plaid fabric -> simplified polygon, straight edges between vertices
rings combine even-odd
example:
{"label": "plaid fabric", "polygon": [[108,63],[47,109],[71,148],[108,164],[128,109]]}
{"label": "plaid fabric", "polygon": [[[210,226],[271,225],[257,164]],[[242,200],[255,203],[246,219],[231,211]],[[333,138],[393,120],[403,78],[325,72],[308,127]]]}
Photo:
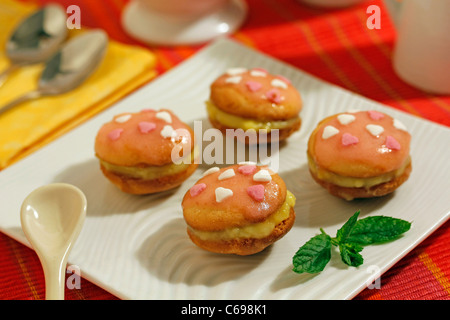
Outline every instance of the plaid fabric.
{"label": "plaid fabric", "polygon": [[[295,0],[247,0],[249,7],[248,17],[242,28],[231,37],[255,49],[270,55],[332,83],[391,107],[446,126],[450,126],[450,96],[438,96],[422,92],[406,84],[397,77],[392,68],[390,59],[396,36],[395,30],[381,0],[369,0],[359,5],[339,10],[323,10],[301,5]],[[450,299],[450,222],[447,222],[382,276],[380,289],[366,289],[354,298],[360,300],[425,299],[429,300]],[[45,291],[43,274],[38,258],[33,251],[0,233],[0,299],[44,299]],[[61,4],[67,6],[75,4],[81,8],[83,26],[103,28],[114,39],[128,44],[143,45],[129,37],[120,26],[121,12],[129,0],[58,0]],[[157,71],[163,73],[197,52],[203,45],[197,46],[151,47],[158,59]],[[80,290],[66,290],[66,299],[72,300],[85,299],[118,299],[112,295],[83,278]],[[370,30],[366,26],[366,9],[371,3],[381,7],[381,29]],[[48,0],[20,0],[41,4],[52,2]]]}

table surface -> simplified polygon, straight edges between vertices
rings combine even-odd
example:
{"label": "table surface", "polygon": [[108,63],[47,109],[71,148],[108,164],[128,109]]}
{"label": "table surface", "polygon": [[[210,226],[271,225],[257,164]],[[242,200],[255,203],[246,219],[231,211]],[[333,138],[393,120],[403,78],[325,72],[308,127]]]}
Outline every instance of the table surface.
{"label": "table surface", "polygon": [[[402,81],[395,73],[391,64],[391,57],[396,38],[396,31],[381,0],[368,0],[358,5],[343,9],[327,10],[305,6],[294,0],[246,0],[249,12],[244,25],[230,37],[250,47],[312,74],[324,80],[391,107],[448,127],[450,123],[450,96],[438,96],[415,89]],[[448,221],[380,277],[381,288],[366,289],[356,296],[355,300],[450,300],[450,221]],[[20,0],[36,4],[59,2],[64,6],[77,5],[81,8],[81,21],[83,26],[102,28],[116,41],[148,48],[158,57],[157,71],[161,75],[197,52],[205,45],[167,47],[146,45],[135,40],[125,33],[120,23],[121,14],[129,0],[104,0],[100,1],[82,0]],[[45,298],[45,288],[43,272],[38,258],[33,250],[0,233],[0,299],[40,300]],[[82,278],[80,289],[66,289],[66,300],[113,300],[118,298]],[[378,5],[381,9],[381,29],[370,29],[365,25],[369,15],[365,12],[369,5]]]}

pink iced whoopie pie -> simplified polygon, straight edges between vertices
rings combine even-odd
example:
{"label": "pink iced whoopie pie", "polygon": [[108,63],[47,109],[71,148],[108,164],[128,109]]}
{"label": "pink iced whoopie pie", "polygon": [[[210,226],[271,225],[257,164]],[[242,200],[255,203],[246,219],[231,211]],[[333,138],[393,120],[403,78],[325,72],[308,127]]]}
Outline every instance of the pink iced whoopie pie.
{"label": "pink iced whoopie pie", "polygon": [[[213,126],[223,131],[227,129],[241,129],[245,131],[252,129],[258,133],[263,129],[265,136],[263,141],[284,140],[301,127],[300,111],[302,110],[303,104],[301,96],[297,89],[293,86],[290,80],[281,75],[274,75],[261,68],[248,69],[244,68],[232,68],[227,70],[212,83],[210,89],[210,97],[206,104],[209,119]],[[271,134],[272,129],[280,130],[276,136]]]}
{"label": "pink iced whoopie pie", "polygon": [[312,133],[309,139],[307,153],[310,173],[315,180],[333,195],[349,200],[357,198],[366,198],[382,196],[391,193],[407,180],[412,170],[410,152],[410,146],[411,136],[404,124],[388,115],[378,111],[377,110],[341,113],[328,117],[321,121]]}
{"label": "pink iced whoopie pie", "polygon": [[[137,194],[148,194],[163,191],[177,187],[193,173],[198,165],[193,159],[195,147],[193,130],[169,110],[157,110],[145,109],[140,112],[134,113],[125,113],[117,115],[109,122],[104,124],[98,131],[95,142],[95,153],[100,162],[100,167],[104,175],[114,184],[126,193]],[[180,151],[175,164],[172,158],[175,146]]]}
{"label": "pink iced whoopie pie", "polygon": [[192,241],[199,247],[212,252],[227,254],[250,255],[261,251],[285,235],[291,228],[295,220],[295,213],[293,208],[295,204],[295,197],[287,190],[284,182],[278,174],[263,166],[257,166],[251,163],[243,163],[223,168],[213,167],[206,171],[201,179],[197,181],[184,196],[182,204],[184,218],[187,224],[187,232]]}

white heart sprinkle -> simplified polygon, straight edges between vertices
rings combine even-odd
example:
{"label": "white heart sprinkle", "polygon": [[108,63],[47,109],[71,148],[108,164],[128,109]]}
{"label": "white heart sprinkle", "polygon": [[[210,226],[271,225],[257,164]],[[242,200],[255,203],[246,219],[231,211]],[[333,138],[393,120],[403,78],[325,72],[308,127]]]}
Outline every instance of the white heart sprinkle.
{"label": "white heart sprinkle", "polygon": [[400,121],[398,119],[394,119],[393,122],[394,127],[400,130],[407,131],[407,129],[405,125]]}
{"label": "white heart sprinkle", "polygon": [[161,119],[167,122],[168,123],[172,123],[172,119],[170,113],[169,113],[165,111],[160,111],[162,112],[157,112],[156,114],[156,118]]}
{"label": "white heart sprinkle", "polygon": [[251,161],[242,161],[244,162],[240,162],[237,164],[242,165],[255,165],[258,163]]}
{"label": "white heart sprinkle", "polygon": [[253,179],[255,181],[260,181],[267,182],[272,180],[272,178],[268,170],[263,169],[254,174]]}
{"label": "white heart sprinkle", "polygon": [[219,167],[213,167],[209,169],[203,173],[203,177],[219,171],[220,170]]}
{"label": "white heart sprinkle", "polygon": [[287,89],[288,87],[288,85],[283,81],[279,79],[273,79],[271,82],[271,84],[272,86],[284,89]]}
{"label": "white heart sprinkle", "polygon": [[247,71],[247,69],[245,68],[229,68],[231,69],[227,69],[226,73],[231,76],[233,76],[241,74]]}
{"label": "white heart sprinkle", "polygon": [[227,198],[232,196],[233,195],[233,191],[232,190],[221,187],[219,187],[215,189],[216,202],[220,203],[221,202]]}
{"label": "white heart sprinkle", "polygon": [[348,114],[342,114],[337,116],[338,120],[342,125],[346,125],[356,120],[355,116]]}
{"label": "white heart sprinkle", "polygon": [[218,180],[222,180],[230,178],[236,175],[235,174],[235,173],[233,169],[228,169],[226,170],[222,173],[219,175]]}
{"label": "white heart sprinkle", "polygon": [[114,121],[118,123],[124,123],[128,121],[131,117],[130,113],[125,115],[121,115],[123,116],[116,117]]}
{"label": "white heart sprinkle", "polygon": [[263,71],[257,70],[253,70],[250,72],[251,76],[258,77],[266,77],[267,75],[267,73]]}
{"label": "white heart sprinkle", "polygon": [[176,134],[176,133],[172,126],[168,125],[165,125],[161,131],[160,133],[162,137],[166,138],[170,138]]}
{"label": "white heart sprinkle", "polygon": [[384,128],[381,126],[372,124],[368,124],[366,127],[366,128],[369,132],[371,134],[376,137],[377,137],[382,133],[384,132]]}
{"label": "white heart sprinkle", "polygon": [[225,78],[225,83],[232,83],[237,84],[241,81],[242,77],[240,76],[234,76],[230,77],[229,76],[226,80]]}
{"label": "white heart sprinkle", "polygon": [[325,127],[322,134],[322,138],[326,140],[327,139],[339,133],[339,130],[333,126],[330,125]]}

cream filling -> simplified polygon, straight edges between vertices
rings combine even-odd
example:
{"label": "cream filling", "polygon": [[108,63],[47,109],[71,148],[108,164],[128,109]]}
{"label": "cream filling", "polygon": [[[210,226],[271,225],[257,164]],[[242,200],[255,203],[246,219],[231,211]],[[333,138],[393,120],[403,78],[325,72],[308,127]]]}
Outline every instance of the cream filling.
{"label": "cream filling", "polygon": [[258,239],[263,238],[271,234],[275,226],[289,217],[291,209],[295,206],[296,198],[290,191],[287,191],[286,199],[282,206],[274,213],[268,217],[265,221],[258,223],[240,227],[229,228],[221,231],[202,231],[191,228],[190,229],[196,236],[202,240],[211,241],[227,240],[241,238],[256,238]]}
{"label": "cream filling", "polygon": [[198,156],[198,149],[196,146],[190,155],[190,161],[182,161],[178,164],[172,163],[162,166],[149,166],[145,167],[123,166],[115,165],[100,159],[100,163],[104,166],[106,170],[133,178],[147,180],[151,180],[159,178],[163,176],[167,176],[174,175],[180,173],[184,171],[193,163],[194,163],[194,159]]}
{"label": "cream filling", "polygon": [[323,181],[325,181],[342,187],[357,188],[369,188],[376,185],[390,181],[402,175],[405,171],[411,160],[410,156],[400,168],[390,172],[378,176],[365,178],[350,177],[342,176],[318,167],[309,154],[308,155],[308,159],[309,167],[316,177]]}
{"label": "cream filling", "polygon": [[228,127],[233,128],[240,128],[244,130],[252,129],[257,130],[263,129],[269,131],[272,129],[282,129],[290,127],[295,124],[298,120],[298,118],[291,119],[287,120],[273,121],[261,121],[254,119],[245,118],[227,113],[219,109],[210,101],[206,101],[206,105],[207,111],[210,117],[214,120]]}

